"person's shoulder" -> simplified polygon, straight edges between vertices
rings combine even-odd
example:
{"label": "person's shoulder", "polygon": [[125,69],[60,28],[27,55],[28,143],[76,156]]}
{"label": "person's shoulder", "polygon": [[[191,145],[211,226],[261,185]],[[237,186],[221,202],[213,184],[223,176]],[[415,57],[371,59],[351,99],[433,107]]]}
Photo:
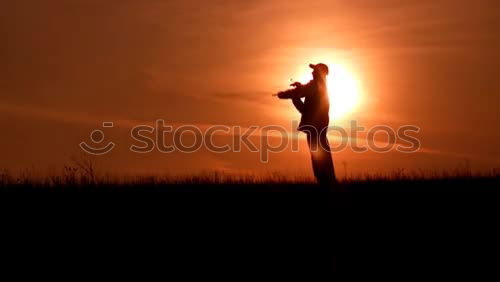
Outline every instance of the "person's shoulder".
{"label": "person's shoulder", "polygon": [[317,84],[316,83],[314,79],[310,80],[307,84],[304,85],[305,88],[311,88],[316,87]]}

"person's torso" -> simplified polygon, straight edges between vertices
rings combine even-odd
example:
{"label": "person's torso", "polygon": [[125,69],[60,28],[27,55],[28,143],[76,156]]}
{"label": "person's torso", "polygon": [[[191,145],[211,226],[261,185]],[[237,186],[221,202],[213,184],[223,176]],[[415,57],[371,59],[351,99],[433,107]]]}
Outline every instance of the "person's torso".
{"label": "person's torso", "polygon": [[304,110],[301,121],[301,127],[306,125],[313,126],[319,128],[323,128],[328,126],[329,122],[329,107],[330,109],[328,94],[326,85],[323,83],[313,83],[309,92],[304,101]]}

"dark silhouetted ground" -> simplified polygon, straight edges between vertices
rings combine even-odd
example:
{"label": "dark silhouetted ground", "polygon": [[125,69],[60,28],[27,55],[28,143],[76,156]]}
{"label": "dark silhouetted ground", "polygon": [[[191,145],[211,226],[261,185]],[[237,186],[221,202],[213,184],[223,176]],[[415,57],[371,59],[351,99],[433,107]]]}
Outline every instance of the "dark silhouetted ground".
{"label": "dark silhouetted ground", "polygon": [[277,277],[304,275],[309,278],[339,271],[365,271],[428,270],[495,269],[498,259],[491,260],[488,255],[498,256],[497,217],[499,177],[464,177],[452,179],[420,180],[376,180],[342,183],[334,187],[323,188],[313,184],[226,184],[222,183],[200,184],[187,184],[137,183],[133,185],[97,184],[60,185],[4,184],[1,188],[2,214],[9,224],[4,224],[4,233],[9,235],[6,246],[13,247],[11,258],[44,261],[47,253],[56,254],[63,261],[57,266],[81,269],[101,267],[121,273],[137,268],[166,275],[179,272],[186,276],[215,274],[232,277],[263,277],[264,273],[270,272]]}

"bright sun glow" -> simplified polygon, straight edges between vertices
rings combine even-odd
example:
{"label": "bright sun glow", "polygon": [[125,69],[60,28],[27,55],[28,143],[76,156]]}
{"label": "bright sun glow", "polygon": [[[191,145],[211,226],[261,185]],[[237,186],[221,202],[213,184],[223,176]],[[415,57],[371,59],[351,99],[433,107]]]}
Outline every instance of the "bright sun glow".
{"label": "bright sun glow", "polygon": [[[345,67],[341,65],[332,64],[328,64],[330,70],[330,74],[328,77],[327,85],[330,99],[330,115],[332,119],[338,119],[345,118],[350,113],[356,109],[360,101],[360,84],[356,76]],[[301,71],[302,75],[298,81],[302,83],[308,83],[312,78],[312,70],[309,68]]]}

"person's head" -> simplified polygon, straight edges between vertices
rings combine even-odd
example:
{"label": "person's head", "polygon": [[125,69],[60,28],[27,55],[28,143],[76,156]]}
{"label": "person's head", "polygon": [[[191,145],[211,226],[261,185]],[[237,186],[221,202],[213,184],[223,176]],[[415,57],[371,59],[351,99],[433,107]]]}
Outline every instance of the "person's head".
{"label": "person's head", "polygon": [[312,74],[314,79],[326,79],[326,77],[329,73],[329,69],[327,65],[322,63],[318,63],[320,64],[310,64],[309,67],[313,69],[313,70]]}

